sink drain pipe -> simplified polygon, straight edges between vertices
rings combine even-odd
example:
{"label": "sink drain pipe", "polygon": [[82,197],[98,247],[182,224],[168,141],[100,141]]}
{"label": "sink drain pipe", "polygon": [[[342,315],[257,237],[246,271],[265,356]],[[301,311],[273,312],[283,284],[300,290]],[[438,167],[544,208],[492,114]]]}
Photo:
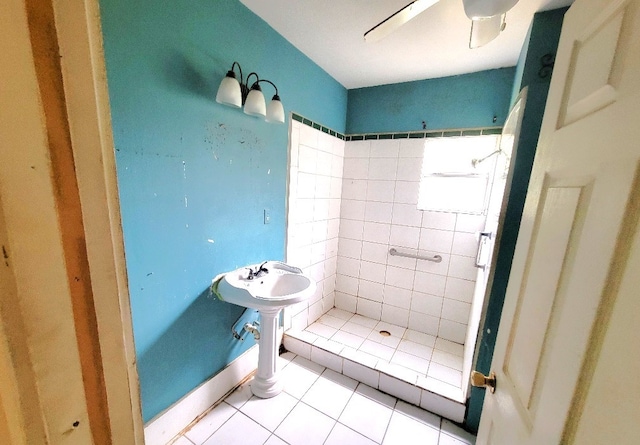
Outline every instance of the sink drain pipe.
{"label": "sink drain pipe", "polygon": [[248,332],[252,333],[255,339],[258,340],[259,338],[259,323],[256,319],[252,322],[247,322],[245,315],[249,311],[256,312],[252,309],[246,308],[239,316],[232,326],[231,328],[231,332],[234,338],[243,342]]}
{"label": "sink drain pipe", "polygon": [[253,334],[255,340],[260,340],[259,323],[260,322],[256,321],[253,324],[246,322],[243,328],[244,330]]}

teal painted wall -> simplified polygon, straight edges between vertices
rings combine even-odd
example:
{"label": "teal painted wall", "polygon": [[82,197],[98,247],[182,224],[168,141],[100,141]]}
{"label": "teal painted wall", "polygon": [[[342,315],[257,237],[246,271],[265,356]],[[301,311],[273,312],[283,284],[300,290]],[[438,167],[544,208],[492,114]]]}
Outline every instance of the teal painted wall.
{"label": "teal painted wall", "polygon": [[519,56],[517,64],[515,68],[515,76],[514,81],[512,86],[511,101],[511,105],[515,104],[515,100],[523,87],[524,74],[525,64],[527,57],[529,47],[529,43],[531,39],[532,26],[530,26],[525,37],[525,40]]}
{"label": "teal painted wall", "polygon": [[[215,274],[266,259],[283,259],[284,253],[288,125],[272,125],[215,102],[217,87],[234,60],[241,64],[245,75],[254,70],[277,85],[286,111],[293,111],[341,132],[345,131],[347,90],[236,0],[187,1],[100,0],[115,149],[134,331],[144,417],[146,422],[213,375],[253,344],[251,336],[241,343],[231,338],[230,328],[243,309],[214,299],[207,290]],[[263,225],[264,208],[271,209],[271,224]],[[268,99],[274,93],[267,84],[263,89]]]}
{"label": "teal painted wall", "polygon": [[421,130],[423,120],[429,130],[456,128],[470,128],[498,126],[503,124],[508,114],[515,69],[511,67],[455,76],[348,90],[347,134],[395,132]]}
{"label": "teal painted wall", "polygon": [[[491,368],[491,363],[513,257],[530,176],[550,83],[551,72],[541,65],[541,58],[549,53],[555,57],[558,45],[563,19],[567,7],[535,14],[516,71],[518,75],[514,82],[512,104],[522,88],[528,87],[527,96],[513,172],[513,179],[505,215],[505,222],[498,248],[494,278],[486,302],[487,307],[484,325],[481,329],[480,340],[478,346],[478,359],[475,369],[488,375]],[[476,432],[478,428],[485,394],[485,390],[472,387],[466,422],[467,429]]]}

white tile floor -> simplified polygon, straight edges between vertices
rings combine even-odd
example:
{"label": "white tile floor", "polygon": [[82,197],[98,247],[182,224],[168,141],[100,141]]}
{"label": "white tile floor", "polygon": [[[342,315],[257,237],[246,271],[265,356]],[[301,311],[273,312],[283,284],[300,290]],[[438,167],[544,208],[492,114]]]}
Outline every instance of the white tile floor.
{"label": "white tile floor", "polygon": [[[461,385],[463,358],[463,345],[430,335],[334,308],[322,316],[301,333],[288,331],[287,334],[314,345],[319,346],[371,368],[384,371],[396,376],[402,375],[407,383],[428,385],[424,387],[443,389],[442,394],[461,394]],[[380,333],[386,331],[386,336]]]}
{"label": "white tile floor", "polygon": [[452,423],[422,409],[404,402],[292,353],[285,353],[280,358],[284,391],[272,399],[260,399],[251,395],[250,381],[239,388],[189,429],[171,443],[178,445],[252,445],[256,444],[273,445],[285,444],[296,445],[352,445],[381,444],[385,445],[413,443],[418,439],[422,445],[463,445],[475,443],[475,438]]}

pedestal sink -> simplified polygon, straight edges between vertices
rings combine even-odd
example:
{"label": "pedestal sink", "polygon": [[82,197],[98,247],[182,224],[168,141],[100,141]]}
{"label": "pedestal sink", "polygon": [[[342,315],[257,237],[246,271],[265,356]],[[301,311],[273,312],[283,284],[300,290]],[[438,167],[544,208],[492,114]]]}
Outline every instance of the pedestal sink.
{"label": "pedestal sink", "polygon": [[278,350],[277,343],[278,315],[284,307],[306,300],[315,292],[316,283],[306,275],[298,268],[276,261],[268,261],[261,264],[250,265],[221,275],[214,280],[213,289],[223,301],[259,311],[260,335],[258,342],[259,351],[258,368],[251,387],[253,394],[262,398],[274,397],[282,391],[282,384],[279,379],[276,361]]}

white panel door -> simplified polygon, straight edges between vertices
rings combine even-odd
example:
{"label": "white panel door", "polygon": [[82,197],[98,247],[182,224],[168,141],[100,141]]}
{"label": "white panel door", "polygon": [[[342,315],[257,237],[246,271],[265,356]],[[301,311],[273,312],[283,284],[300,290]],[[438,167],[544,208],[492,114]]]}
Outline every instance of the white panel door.
{"label": "white panel door", "polygon": [[[626,388],[638,400],[639,385],[623,376],[640,373],[640,359],[628,358],[619,366],[602,357],[640,357],[636,333],[629,332],[628,342],[607,341],[618,326],[615,317],[640,313],[636,289],[624,283],[639,276],[631,262],[640,255],[637,231],[640,209],[640,1],[577,0],[566,15],[512,268],[492,366],[497,378],[496,392],[486,394],[477,444],[505,445],[540,444],[640,443],[639,433],[640,402],[624,404],[622,400],[631,396],[622,389],[618,400],[609,400],[605,390],[600,394],[600,369],[606,364],[608,390]],[[592,428],[620,432],[616,440],[603,442],[582,433]],[[599,404],[602,424],[593,428],[591,410]]]}

